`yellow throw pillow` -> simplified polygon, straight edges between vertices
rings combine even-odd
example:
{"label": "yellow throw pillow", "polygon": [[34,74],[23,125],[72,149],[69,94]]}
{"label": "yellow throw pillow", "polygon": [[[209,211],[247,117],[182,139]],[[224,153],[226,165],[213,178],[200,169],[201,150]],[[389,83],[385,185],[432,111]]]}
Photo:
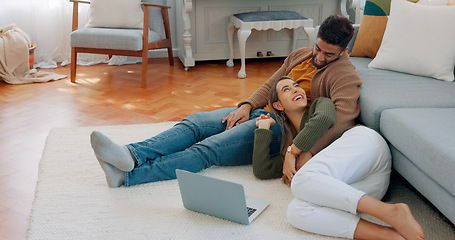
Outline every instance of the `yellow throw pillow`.
{"label": "yellow throw pillow", "polygon": [[454,5],[455,5],[455,0],[449,0],[448,4],[449,6]]}
{"label": "yellow throw pillow", "polygon": [[388,17],[386,16],[379,16],[365,15],[362,19],[355,43],[351,52],[349,56],[358,57],[366,57],[375,58],[376,54],[380,47],[385,30],[387,25]]}
{"label": "yellow throw pillow", "polygon": [[[390,12],[390,5],[392,0],[366,0],[364,8],[364,15],[361,22],[358,35],[357,36],[352,50],[349,56],[358,57],[367,57],[374,58],[381,44],[383,35],[387,24],[387,17]],[[418,2],[418,0],[406,0],[413,3]]]}

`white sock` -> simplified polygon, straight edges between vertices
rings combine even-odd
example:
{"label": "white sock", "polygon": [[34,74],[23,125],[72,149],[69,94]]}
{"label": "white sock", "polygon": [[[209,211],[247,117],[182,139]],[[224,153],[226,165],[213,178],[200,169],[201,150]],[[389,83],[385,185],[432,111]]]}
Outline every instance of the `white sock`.
{"label": "white sock", "polygon": [[99,163],[101,167],[105,173],[106,179],[109,186],[114,188],[119,187],[122,185],[124,185],[125,173],[119,169],[103,161],[98,160]]}
{"label": "white sock", "polygon": [[131,171],[134,167],[135,163],[134,159],[129,150],[126,146],[118,145],[112,141],[107,137],[100,132],[94,130],[91,135],[91,145],[93,149],[98,160],[108,163],[122,171],[127,172]]}

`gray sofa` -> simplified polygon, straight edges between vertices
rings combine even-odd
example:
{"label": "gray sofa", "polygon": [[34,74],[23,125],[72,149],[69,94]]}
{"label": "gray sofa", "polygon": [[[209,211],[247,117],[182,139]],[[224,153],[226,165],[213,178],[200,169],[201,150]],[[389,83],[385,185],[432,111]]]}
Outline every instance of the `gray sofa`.
{"label": "gray sofa", "polygon": [[363,82],[359,102],[361,112],[359,118],[360,122],[379,131],[387,140],[391,149],[393,160],[393,168],[401,175],[453,223],[455,222],[455,82],[446,82],[430,78],[384,70],[369,69],[368,64],[373,59],[367,58],[350,57]]}

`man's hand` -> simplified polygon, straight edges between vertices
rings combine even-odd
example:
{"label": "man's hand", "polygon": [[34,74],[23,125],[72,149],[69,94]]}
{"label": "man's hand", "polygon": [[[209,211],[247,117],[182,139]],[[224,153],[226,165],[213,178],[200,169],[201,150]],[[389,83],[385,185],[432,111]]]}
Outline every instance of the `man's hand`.
{"label": "man's hand", "polygon": [[251,108],[253,107],[249,104],[243,104],[237,109],[233,111],[226,117],[222,120],[222,124],[223,123],[227,122],[226,130],[227,130],[239,124],[248,120],[249,120]]}

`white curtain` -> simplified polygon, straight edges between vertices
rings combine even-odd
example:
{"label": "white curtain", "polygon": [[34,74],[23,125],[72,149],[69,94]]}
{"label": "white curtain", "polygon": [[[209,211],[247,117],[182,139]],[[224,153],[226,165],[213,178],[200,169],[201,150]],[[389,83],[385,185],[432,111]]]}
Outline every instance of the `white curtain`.
{"label": "white curtain", "polygon": [[[57,67],[57,63],[61,62],[63,66],[69,64],[71,51],[70,42],[70,36],[72,28],[72,8],[73,4],[68,0],[0,0],[0,26],[11,24],[15,24],[22,30],[28,34],[37,47],[35,51],[35,67],[48,68],[52,68]],[[80,54],[78,57],[78,64],[92,64],[107,61],[107,56],[103,55],[85,54]],[[84,26],[87,21],[88,4],[79,4],[79,26]]]}

